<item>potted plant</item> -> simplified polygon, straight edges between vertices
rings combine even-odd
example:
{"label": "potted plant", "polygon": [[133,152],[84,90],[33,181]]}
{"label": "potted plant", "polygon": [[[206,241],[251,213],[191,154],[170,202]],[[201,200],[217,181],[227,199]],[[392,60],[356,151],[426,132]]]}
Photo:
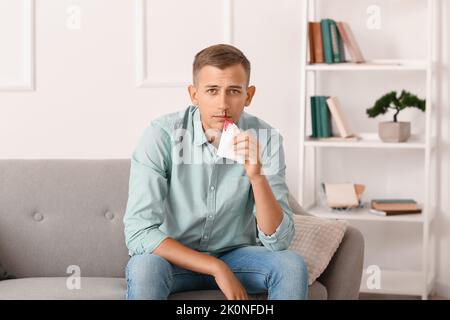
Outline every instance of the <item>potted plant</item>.
{"label": "potted plant", "polygon": [[410,136],[410,122],[400,122],[397,118],[399,113],[406,108],[413,107],[420,109],[421,111],[425,111],[425,101],[407,91],[403,90],[397,98],[397,92],[393,91],[386,94],[380,98],[375,102],[374,106],[366,110],[367,114],[371,119],[381,114],[385,114],[389,109],[395,110],[395,113],[393,117],[393,121],[383,122],[379,122],[378,132],[380,139],[384,142],[406,142]]}

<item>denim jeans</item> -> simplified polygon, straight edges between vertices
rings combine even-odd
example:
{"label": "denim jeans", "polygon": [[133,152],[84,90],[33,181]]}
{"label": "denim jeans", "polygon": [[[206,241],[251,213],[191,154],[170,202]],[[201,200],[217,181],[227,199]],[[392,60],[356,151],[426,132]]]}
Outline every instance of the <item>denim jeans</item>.
{"label": "denim jeans", "polygon": [[[239,280],[249,295],[263,293],[268,293],[268,300],[298,300],[307,299],[308,293],[308,273],[306,264],[303,258],[292,250],[271,251],[263,246],[248,246],[229,251],[218,257],[227,264]],[[183,291],[206,290],[220,290],[213,276],[199,273],[184,269],[170,263],[160,256],[153,254],[144,254],[131,257],[126,268],[127,291],[125,299],[139,299],[166,300],[170,294]]]}

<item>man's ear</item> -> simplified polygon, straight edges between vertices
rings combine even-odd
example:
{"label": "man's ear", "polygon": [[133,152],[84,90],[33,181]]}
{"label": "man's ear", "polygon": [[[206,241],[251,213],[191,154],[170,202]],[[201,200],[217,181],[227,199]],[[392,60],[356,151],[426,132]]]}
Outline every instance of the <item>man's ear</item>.
{"label": "man's ear", "polygon": [[192,84],[188,86],[188,90],[191,100],[193,104],[194,105],[198,105],[198,101],[196,96],[197,94],[197,88],[193,85]]}
{"label": "man's ear", "polygon": [[252,100],[256,90],[256,88],[255,86],[251,86],[247,88],[247,97],[245,103],[246,108],[248,106],[249,106]]}

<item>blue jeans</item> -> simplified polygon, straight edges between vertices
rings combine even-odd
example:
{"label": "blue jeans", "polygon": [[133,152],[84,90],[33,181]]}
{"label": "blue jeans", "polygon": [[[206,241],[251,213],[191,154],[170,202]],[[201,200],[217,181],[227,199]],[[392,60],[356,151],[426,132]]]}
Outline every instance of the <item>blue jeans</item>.
{"label": "blue jeans", "polygon": [[[262,246],[246,246],[222,254],[219,258],[229,266],[246,290],[249,295],[263,293],[268,293],[268,300],[298,300],[307,299],[308,291],[308,273],[306,264],[303,258],[292,250],[271,251]],[[127,291],[125,299],[139,299],[166,300],[170,294],[183,291],[204,290],[220,290],[213,276],[199,273],[184,269],[170,263],[160,256],[153,254],[134,255],[130,258],[126,268]]]}

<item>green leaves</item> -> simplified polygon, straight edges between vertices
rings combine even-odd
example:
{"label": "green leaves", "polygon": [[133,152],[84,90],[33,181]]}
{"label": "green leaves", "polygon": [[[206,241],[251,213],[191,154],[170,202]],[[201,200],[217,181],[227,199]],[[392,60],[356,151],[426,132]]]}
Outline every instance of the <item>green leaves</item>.
{"label": "green leaves", "polygon": [[394,122],[397,122],[397,117],[400,111],[404,109],[409,107],[413,107],[417,108],[422,111],[425,111],[425,100],[420,99],[415,95],[403,89],[399,97],[397,97],[397,91],[392,91],[384,95],[375,102],[374,106],[366,110],[367,115],[372,118],[376,117],[381,114],[385,114],[389,109],[393,109],[396,111],[394,115]]}

